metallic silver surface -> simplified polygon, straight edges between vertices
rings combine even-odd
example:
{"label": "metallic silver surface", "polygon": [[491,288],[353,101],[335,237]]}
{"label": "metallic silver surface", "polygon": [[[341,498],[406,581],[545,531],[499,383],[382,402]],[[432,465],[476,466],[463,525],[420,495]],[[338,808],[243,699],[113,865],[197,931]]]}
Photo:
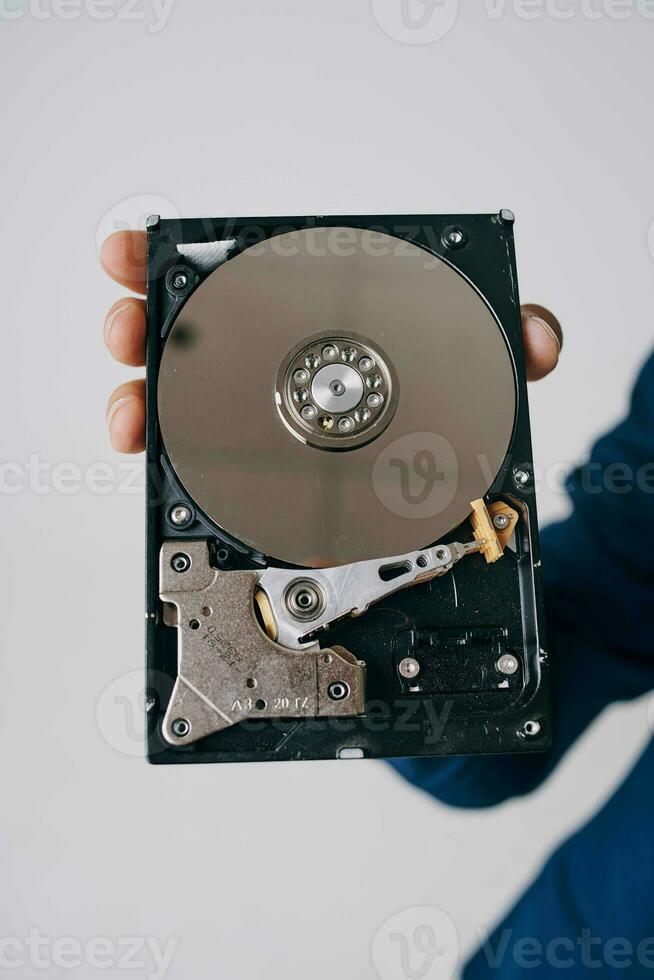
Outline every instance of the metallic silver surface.
{"label": "metallic silver surface", "polygon": [[[282,422],[294,436],[311,447],[328,451],[348,451],[362,446],[379,437],[392,420],[399,395],[399,384],[394,369],[380,349],[358,335],[338,336],[319,334],[290,351],[279,367],[275,384],[275,402]],[[369,409],[364,400],[370,391],[374,391],[375,404]]]}
{"label": "metallic silver surface", "polygon": [[364,383],[358,372],[347,364],[328,364],[318,370],[312,381],[311,392],[313,400],[319,408],[331,413],[340,413],[349,412],[358,405],[362,398],[364,391]]}
{"label": "metallic silver surface", "polygon": [[[277,629],[277,642],[288,649],[300,650],[306,648],[305,637],[313,637],[318,630],[324,629],[337,620],[349,615],[358,616],[365,612],[371,604],[405,587],[446,574],[463,557],[480,551],[485,542],[476,540],[468,543],[453,542],[417,552],[397,556],[314,570],[299,581],[296,570],[270,567],[259,573],[259,586],[267,596]],[[314,592],[319,598],[309,612],[289,602],[289,592],[296,594],[301,589]]]}
{"label": "metallic silver surface", "polygon": [[192,511],[185,505],[181,504],[172,507],[170,511],[170,519],[173,524],[180,527],[184,526],[190,522],[192,518]]}
{"label": "metallic silver surface", "polygon": [[519,663],[516,657],[510,654],[504,654],[497,662],[497,668],[503,675],[513,675],[519,670]]}
{"label": "metallic silver surface", "polygon": [[420,671],[420,665],[416,659],[412,657],[405,657],[400,662],[398,667],[400,675],[407,679],[411,679],[417,676]]}
{"label": "metallic silver surface", "polygon": [[[167,339],[159,375],[159,419],[165,447],[178,476],[200,509],[238,539],[271,557],[314,568],[414,551],[442,537],[470,514],[470,502],[485,495],[505,456],[515,417],[515,374],[505,338],[489,306],[463,276],[425,250],[374,231],[323,228],[287,233],[243,252],[214,271],[186,301]],[[387,355],[399,379],[400,397],[390,424],[376,440],[346,452],[323,452],[295,438],[281,420],[275,401],[276,373],[289,352],[311,336],[360,335]]]}
{"label": "metallic silver surface", "polygon": [[310,622],[318,617],[324,609],[325,597],[323,590],[313,579],[304,578],[302,579],[294,579],[286,586],[283,597],[287,609],[292,618],[297,621]]}
{"label": "metallic silver surface", "polygon": [[493,518],[493,524],[496,529],[501,530],[505,530],[509,526],[510,522],[510,518],[506,514],[502,513],[497,513]]}
{"label": "metallic silver surface", "polygon": [[285,649],[267,637],[255,618],[253,596],[257,581],[257,572],[223,572],[210,567],[206,541],[183,542],[191,561],[186,573],[177,573],[170,562],[182,544],[172,540],[163,544],[160,555],[160,596],[168,611],[166,621],[178,628],[178,674],[162,727],[163,737],[172,745],[185,745],[251,717],[345,717],[360,714],[364,711],[365,664],[339,645],[321,650],[316,643],[299,652]]}

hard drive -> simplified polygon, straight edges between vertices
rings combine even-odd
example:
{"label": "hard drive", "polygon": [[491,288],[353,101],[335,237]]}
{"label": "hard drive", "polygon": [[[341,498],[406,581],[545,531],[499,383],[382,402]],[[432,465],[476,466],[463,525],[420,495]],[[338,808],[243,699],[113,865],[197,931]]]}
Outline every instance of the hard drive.
{"label": "hard drive", "polygon": [[538,751],[550,745],[547,648],[543,623],[534,482],[511,211],[469,216],[338,216],[148,220],[147,487],[147,681],[148,759],[154,763],[335,759]]}

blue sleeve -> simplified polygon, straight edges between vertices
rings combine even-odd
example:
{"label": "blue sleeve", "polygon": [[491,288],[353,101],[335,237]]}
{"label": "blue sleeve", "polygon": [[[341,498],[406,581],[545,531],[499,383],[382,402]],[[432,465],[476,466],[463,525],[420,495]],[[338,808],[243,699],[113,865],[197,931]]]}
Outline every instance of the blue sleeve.
{"label": "blue sleeve", "polygon": [[573,510],[569,518],[544,530],[541,541],[546,608],[552,660],[554,745],[543,755],[394,760],[393,767],[409,781],[451,805],[465,807],[491,806],[532,790],[547,777],[576,738],[608,703],[638,697],[654,687],[654,412],[654,356],[647,361],[636,384],[627,418],[595,444],[589,462],[571,475],[569,489]]}
{"label": "blue sleeve", "polygon": [[602,980],[651,980],[654,972],[654,943],[652,925],[654,918],[654,836],[651,831],[654,802],[654,744],[652,740],[622,785],[593,818],[555,850],[536,879],[475,953],[462,974],[464,980],[532,980],[551,980],[558,977],[598,977]]}

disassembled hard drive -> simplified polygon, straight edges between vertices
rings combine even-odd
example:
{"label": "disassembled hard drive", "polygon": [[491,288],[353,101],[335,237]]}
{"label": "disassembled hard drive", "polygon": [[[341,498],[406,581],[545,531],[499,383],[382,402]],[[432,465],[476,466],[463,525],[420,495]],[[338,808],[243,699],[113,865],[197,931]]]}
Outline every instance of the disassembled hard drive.
{"label": "disassembled hard drive", "polygon": [[546,646],[543,631],[532,461],[511,211],[494,215],[189,219],[148,219],[147,681],[148,758],[155,763],[412,756],[542,750],[550,743]]}

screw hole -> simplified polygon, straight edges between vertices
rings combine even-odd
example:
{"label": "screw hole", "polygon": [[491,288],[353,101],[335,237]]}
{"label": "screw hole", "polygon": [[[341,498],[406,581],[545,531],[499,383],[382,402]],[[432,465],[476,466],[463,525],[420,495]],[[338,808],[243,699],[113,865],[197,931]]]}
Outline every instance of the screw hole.
{"label": "screw hole", "polygon": [[263,699],[258,699],[255,703],[255,708],[258,710],[263,710],[266,708],[267,704],[265,700]]}
{"label": "screw hole", "polygon": [[255,688],[257,683],[256,679],[251,677],[246,678],[246,684],[248,688]]}
{"label": "screw hole", "polygon": [[178,573],[184,573],[191,567],[191,559],[186,553],[175,553],[171,559],[171,567]]}
{"label": "screw hole", "polygon": [[213,615],[213,609],[209,606],[204,606],[201,610],[203,616],[207,618]]}
{"label": "screw hole", "polygon": [[328,686],[328,696],[335,701],[340,701],[346,699],[350,692],[349,686],[344,682],[334,682]]}
{"label": "screw hole", "polygon": [[190,619],[189,625],[192,630],[198,630],[200,627],[200,621],[196,619],[192,619],[191,621]]}
{"label": "screw hole", "polygon": [[427,567],[428,563],[428,559],[424,555],[420,555],[416,560],[416,564],[421,568],[423,568]]}
{"label": "screw hole", "polygon": [[189,721],[184,718],[176,718],[172,724],[172,730],[174,735],[179,738],[182,738],[189,734],[191,727]]}
{"label": "screw hole", "polygon": [[457,249],[461,248],[467,244],[467,237],[466,233],[462,228],[455,226],[450,226],[444,230],[442,240],[445,246],[453,249]]}

